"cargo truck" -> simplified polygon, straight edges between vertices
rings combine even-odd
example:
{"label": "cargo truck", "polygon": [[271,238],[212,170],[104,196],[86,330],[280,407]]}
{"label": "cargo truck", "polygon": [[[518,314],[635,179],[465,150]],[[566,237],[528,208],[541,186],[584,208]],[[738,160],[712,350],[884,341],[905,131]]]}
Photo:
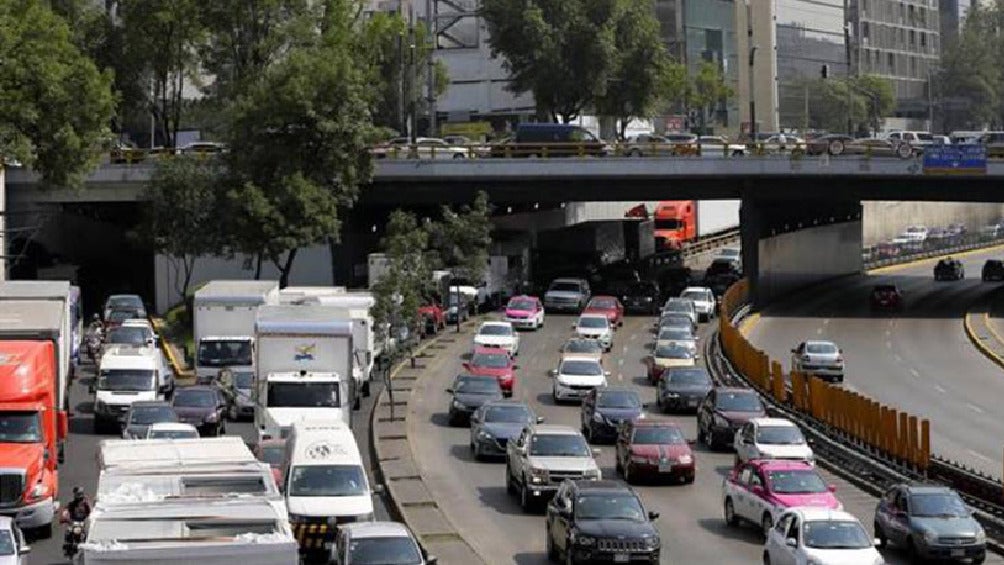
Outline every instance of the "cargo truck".
{"label": "cargo truck", "polygon": [[56,392],[57,374],[55,342],[48,340],[5,340],[0,341],[0,515],[11,516],[21,528],[37,530],[41,537],[51,537],[54,514],[58,507],[58,464],[62,462],[62,456],[55,456],[68,433],[67,413],[59,408]]}
{"label": "cargo truck", "polygon": [[255,323],[255,407],[254,422],[259,440],[286,437],[293,422],[319,419],[330,420],[341,419],[351,428],[351,399],[355,398],[355,386],[352,378],[353,362],[353,322],[341,317],[339,309],[324,306],[302,305],[265,306],[259,307]]}
{"label": "cargo truck", "polygon": [[253,362],[253,337],[256,309],[261,305],[279,303],[278,285],[277,281],[215,280],[207,283],[196,291],[194,297],[194,344],[196,349],[195,360],[196,377],[201,381],[216,377],[222,369],[227,368],[237,371],[251,369]]}
{"label": "cargo truck", "polygon": [[682,249],[683,245],[700,239],[739,228],[739,216],[740,200],[704,200],[696,201],[688,200],[686,201],[660,201],[654,210],[656,248],[665,249]]}

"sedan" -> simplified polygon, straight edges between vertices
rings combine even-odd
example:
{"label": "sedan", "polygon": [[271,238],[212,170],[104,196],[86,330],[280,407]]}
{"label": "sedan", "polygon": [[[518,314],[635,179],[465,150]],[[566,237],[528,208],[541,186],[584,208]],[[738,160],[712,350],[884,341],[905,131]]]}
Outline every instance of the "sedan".
{"label": "sedan", "polygon": [[934,268],[933,272],[935,281],[951,281],[964,280],[965,276],[965,271],[962,262],[956,259],[950,258],[946,258],[938,261]]}
{"label": "sedan", "polygon": [[147,437],[147,430],[155,423],[175,423],[179,421],[177,414],[169,403],[161,401],[137,401],[132,403],[125,418],[122,437],[126,439],[142,439]]}
{"label": "sedan", "polygon": [[626,482],[631,483],[643,478],[666,478],[684,483],[693,483],[696,472],[696,466],[690,444],[677,424],[666,420],[646,420],[627,422],[620,428],[617,438],[615,455],[617,472],[622,474]]}
{"label": "sedan", "polygon": [[146,318],[147,316],[142,298],[136,295],[129,294],[125,295],[112,295],[107,298],[104,305],[102,318],[107,320],[113,310],[128,310],[133,312],[137,315],[130,317],[142,318]]}
{"label": "sedan", "polygon": [[992,259],[988,259],[985,263],[982,269],[981,277],[983,282],[992,281],[1004,281],[1004,261]]}
{"label": "sedan", "polygon": [[811,563],[821,565],[839,565],[851,563],[865,565],[882,565],[886,562],[873,545],[873,540],[855,516],[843,511],[823,508],[802,507],[790,509],[780,515],[775,526],[768,533],[764,548],[763,563],[769,565]]}
{"label": "sedan", "polygon": [[955,560],[972,559],[974,563],[982,563],[986,556],[986,532],[956,492],[947,487],[922,485],[901,484],[890,488],[880,500],[875,511],[874,526],[875,537],[881,547],[891,543],[906,550],[917,561],[931,559],[948,559]]}
{"label": "sedan", "polygon": [[843,382],[844,376],[844,362],[842,350],[832,342],[817,340],[810,340],[801,343],[795,348],[791,350],[791,366],[793,370],[819,376],[834,382]]}
{"label": "sedan", "polygon": [[636,391],[622,388],[604,388],[593,389],[583,399],[580,410],[580,425],[584,435],[590,443],[594,443],[600,439],[616,437],[617,430],[621,423],[645,417],[641,399]]}
{"label": "sedan", "polygon": [[520,339],[519,335],[509,322],[499,321],[489,321],[481,324],[481,325],[473,339],[475,347],[496,348],[506,352],[511,356],[515,356],[518,354]]}
{"label": "sedan", "polygon": [[894,285],[875,285],[870,296],[870,305],[873,310],[897,310],[903,308],[903,299],[902,292]]}
{"label": "sedan", "polygon": [[451,387],[445,390],[452,395],[448,411],[448,422],[452,426],[468,423],[472,413],[485,403],[503,398],[503,393],[496,378],[487,376],[458,375],[454,381]]}
{"label": "sedan", "polygon": [[503,393],[506,397],[512,396],[515,385],[515,372],[518,368],[508,354],[496,348],[482,347],[477,347],[471,357],[470,361],[463,364],[465,371],[469,374],[477,376],[491,376],[497,378]]}
{"label": "sedan", "polygon": [[686,347],[696,352],[698,338],[688,331],[677,329],[673,329],[661,328],[657,336],[655,347],[678,346]]}
{"label": "sedan", "polygon": [[478,460],[488,457],[505,457],[507,443],[520,435],[523,429],[530,425],[544,423],[544,418],[536,416],[534,412],[526,403],[507,400],[496,400],[485,403],[471,415],[470,440],[470,447],[473,457]]}
{"label": "sedan", "polygon": [[688,331],[692,333],[697,333],[697,325],[688,315],[680,313],[668,313],[660,316],[656,323],[657,332],[666,329],[676,329]]}
{"label": "sedan", "polygon": [[698,314],[694,302],[688,299],[677,297],[672,297],[667,300],[663,307],[662,313],[667,314],[671,313],[687,315],[691,318],[692,322],[696,324],[698,321]]}
{"label": "sedan", "polygon": [[666,369],[657,382],[656,402],[658,407],[665,412],[689,410],[695,411],[701,402],[715,385],[705,368],[696,367],[677,367]]}
{"label": "sedan", "polygon": [[755,391],[745,388],[720,387],[712,390],[698,408],[697,422],[698,436],[709,448],[714,449],[720,446],[733,446],[735,432],[749,420],[768,416],[765,407]]}
{"label": "sedan", "polygon": [[601,314],[606,316],[611,326],[616,328],[623,325],[624,306],[618,299],[612,296],[594,296],[587,304],[582,314]]}
{"label": "sedan", "polygon": [[191,424],[197,428],[202,436],[218,436],[226,434],[226,423],[224,415],[227,405],[226,399],[218,388],[212,386],[199,385],[187,387],[178,388],[171,403],[180,421]]}
{"label": "sedan", "polygon": [[572,328],[579,338],[593,339],[599,342],[606,353],[612,349],[613,341],[613,330],[607,316],[602,314],[582,314]]}
{"label": "sedan", "polygon": [[700,321],[708,321],[714,317],[716,309],[716,299],[711,289],[707,287],[686,287],[679,297],[689,300],[693,302]]}
{"label": "sedan", "polygon": [[647,360],[649,381],[653,384],[657,384],[666,370],[671,368],[680,367],[693,367],[696,361],[699,357],[692,348],[680,345],[667,345],[665,346],[657,346],[650,357]]}

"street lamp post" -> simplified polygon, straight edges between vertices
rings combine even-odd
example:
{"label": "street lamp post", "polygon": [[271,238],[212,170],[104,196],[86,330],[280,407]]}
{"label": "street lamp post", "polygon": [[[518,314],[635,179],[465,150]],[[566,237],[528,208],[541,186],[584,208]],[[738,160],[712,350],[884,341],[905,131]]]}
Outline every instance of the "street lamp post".
{"label": "street lamp post", "polygon": [[757,47],[754,43],[753,35],[752,14],[752,10],[749,0],[745,0],[745,4],[747,19],[747,30],[749,57],[748,65],[749,67],[749,107],[750,133],[751,139],[754,144],[757,142],[757,126],[754,87],[754,64]]}

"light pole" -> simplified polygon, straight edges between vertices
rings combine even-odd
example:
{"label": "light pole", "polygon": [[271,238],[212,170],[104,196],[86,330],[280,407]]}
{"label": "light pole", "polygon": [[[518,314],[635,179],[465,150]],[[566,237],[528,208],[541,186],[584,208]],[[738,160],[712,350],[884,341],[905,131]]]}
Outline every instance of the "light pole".
{"label": "light pole", "polygon": [[754,77],[754,69],[755,55],[757,47],[754,43],[753,35],[752,14],[752,9],[749,0],[744,0],[747,18],[747,29],[748,47],[749,55],[748,59],[749,75],[749,108],[750,130],[751,141],[756,145],[757,139],[757,126],[754,87],[755,82]]}

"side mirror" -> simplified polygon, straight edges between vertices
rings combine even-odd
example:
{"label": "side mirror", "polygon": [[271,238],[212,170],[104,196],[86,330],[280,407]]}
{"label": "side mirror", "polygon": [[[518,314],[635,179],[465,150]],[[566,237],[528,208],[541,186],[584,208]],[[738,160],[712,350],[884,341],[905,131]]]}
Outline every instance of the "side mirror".
{"label": "side mirror", "polygon": [[797,548],[798,544],[798,543],[797,539],[793,538],[787,538],[785,541],[785,545],[792,548]]}
{"label": "side mirror", "polygon": [[557,369],[553,369],[548,371],[548,375],[551,377],[555,377],[558,375],[558,371]]}
{"label": "side mirror", "polygon": [[790,350],[792,354],[797,354],[797,349],[794,349],[794,348]]}
{"label": "side mirror", "polygon": [[839,350],[838,348],[838,353],[843,354],[843,350],[841,347]]}
{"label": "side mirror", "polygon": [[660,514],[659,512],[653,511],[649,511],[648,513],[648,517],[650,521],[653,521],[659,518]]}
{"label": "side mirror", "polygon": [[828,491],[832,493],[835,493],[837,489],[836,485],[828,485]]}
{"label": "side mirror", "polygon": [[452,388],[446,388],[445,391],[452,394],[454,392]]}
{"label": "side mirror", "polygon": [[68,416],[67,412],[63,411],[59,411],[57,414],[57,436],[59,440],[65,439],[68,435]]}
{"label": "side mirror", "polygon": [[435,556],[431,556],[431,555],[426,557],[426,561],[427,565],[438,565],[438,558]]}
{"label": "side mirror", "polygon": [[591,453],[594,457],[602,454],[602,450],[599,448],[590,448]]}
{"label": "side mirror", "polygon": [[873,546],[877,547],[881,547],[883,544],[882,540],[881,540],[878,538],[874,538],[873,541]]}
{"label": "side mirror", "polygon": [[572,325],[570,326],[572,330],[575,330],[577,327],[577,325],[573,323],[574,324],[570,324]]}
{"label": "side mirror", "polygon": [[763,486],[759,485],[755,485],[751,487],[751,491],[754,495],[761,496],[765,493]]}
{"label": "side mirror", "polygon": [[466,362],[462,364],[462,365],[465,371],[471,371],[471,364],[468,362]]}
{"label": "side mirror", "polygon": [[96,386],[94,382],[91,382],[88,387],[88,391],[91,395],[96,393]]}
{"label": "side mirror", "polygon": [[381,484],[376,484],[378,485],[373,485],[371,490],[372,494],[383,494],[385,491],[385,487]]}
{"label": "side mirror", "polygon": [[512,369],[515,370],[519,370],[519,365],[513,365]]}
{"label": "side mirror", "polygon": [[32,549],[33,548],[29,545],[22,545],[20,548],[20,553],[23,554],[27,554],[31,553]]}
{"label": "side mirror", "polygon": [[687,439],[686,441],[688,445],[696,445],[697,441],[698,440],[691,438],[693,439]]}
{"label": "side mirror", "polygon": [[604,371],[604,376],[608,377],[611,376],[611,372],[609,371]]}
{"label": "side mirror", "polygon": [[539,424],[541,424],[545,422],[545,418],[541,416],[538,416],[536,419],[536,423]]}

